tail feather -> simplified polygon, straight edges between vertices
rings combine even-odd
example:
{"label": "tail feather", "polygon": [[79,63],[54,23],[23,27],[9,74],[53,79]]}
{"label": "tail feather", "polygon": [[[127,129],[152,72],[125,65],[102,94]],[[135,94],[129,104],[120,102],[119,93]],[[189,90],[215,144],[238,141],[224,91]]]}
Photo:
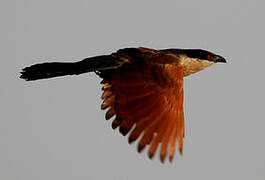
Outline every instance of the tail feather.
{"label": "tail feather", "polygon": [[68,63],[50,62],[52,63],[48,63],[36,64],[29,67],[27,67],[22,70],[20,78],[24,79],[28,81],[36,80],[41,79],[51,78],[59,76],[69,75],[74,73],[74,63]]}
{"label": "tail feather", "polygon": [[51,78],[60,76],[71,75],[76,75],[89,72],[95,71],[99,71],[107,69],[111,69],[120,67],[123,64],[121,60],[112,56],[113,55],[105,55],[101,56],[98,56],[84,59],[84,60],[77,62],[55,62],[36,64],[29,67],[27,67],[22,70],[20,78],[24,79],[28,81],[43,79]]}

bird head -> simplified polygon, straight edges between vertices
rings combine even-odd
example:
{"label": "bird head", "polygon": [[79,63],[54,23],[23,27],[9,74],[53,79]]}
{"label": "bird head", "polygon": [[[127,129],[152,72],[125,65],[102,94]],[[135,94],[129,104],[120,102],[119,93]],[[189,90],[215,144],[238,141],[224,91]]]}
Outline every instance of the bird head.
{"label": "bird head", "polygon": [[226,63],[226,62],[225,58],[219,55],[217,55],[211,52],[205,50],[199,49],[183,49],[183,55],[184,53],[187,57],[192,58],[199,60],[201,60],[210,61],[215,63],[219,62],[222,63]]}
{"label": "bird head", "polygon": [[170,51],[175,54],[177,54],[180,58],[181,63],[183,66],[184,76],[187,76],[195,73],[202,70],[207,67],[213,64],[218,63],[226,63],[226,62],[225,58],[221,56],[205,50],[199,49],[171,49]]}

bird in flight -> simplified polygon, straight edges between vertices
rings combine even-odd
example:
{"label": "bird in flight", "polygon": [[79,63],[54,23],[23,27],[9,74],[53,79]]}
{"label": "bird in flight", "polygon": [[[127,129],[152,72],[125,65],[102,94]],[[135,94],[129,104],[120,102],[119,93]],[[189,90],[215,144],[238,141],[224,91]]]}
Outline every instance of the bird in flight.
{"label": "bird in flight", "polygon": [[68,75],[77,75],[90,72],[94,72],[102,79],[101,83],[103,92],[101,97],[103,100],[101,107],[102,110],[108,109],[104,118],[109,121],[113,116],[112,127],[114,129],[118,128],[120,133],[125,136],[129,133],[128,140],[131,143],[139,139],[138,148],[139,153],[147,146],[149,146],[148,154],[150,159],[154,156],[159,146],[160,148],[160,159],[163,164],[167,155],[171,163],[175,153],[176,144],[178,144],[179,153],[182,154],[183,148],[183,139],[185,133],[183,103],[183,79],[184,77],[195,73],[215,63],[227,63],[223,57],[208,51],[199,49],[166,49],[158,50],[141,47],[138,48],[125,48],[111,54],[92,57],[76,62],[50,62],[33,65],[22,70],[20,78],[30,81]]}

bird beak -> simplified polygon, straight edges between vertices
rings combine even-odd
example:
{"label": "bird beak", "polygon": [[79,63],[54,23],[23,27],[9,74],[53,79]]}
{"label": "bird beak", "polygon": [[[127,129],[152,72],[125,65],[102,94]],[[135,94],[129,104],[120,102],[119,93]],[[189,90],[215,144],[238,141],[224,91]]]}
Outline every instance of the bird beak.
{"label": "bird beak", "polygon": [[227,63],[227,61],[225,60],[226,59],[221,56],[216,56],[218,57],[214,60],[217,62],[223,63]]}

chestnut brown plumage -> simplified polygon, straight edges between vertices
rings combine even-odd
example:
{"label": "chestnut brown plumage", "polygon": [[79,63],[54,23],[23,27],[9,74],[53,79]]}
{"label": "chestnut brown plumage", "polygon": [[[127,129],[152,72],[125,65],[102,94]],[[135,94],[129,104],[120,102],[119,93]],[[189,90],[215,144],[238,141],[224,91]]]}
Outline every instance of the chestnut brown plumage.
{"label": "chestnut brown plumage", "polygon": [[183,147],[183,141],[185,130],[183,104],[183,77],[197,72],[217,62],[226,62],[224,58],[208,51],[197,49],[169,49],[159,50],[144,48],[125,48],[109,55],[98,56],[85,59],[81,61],[73,63],[60,63],[56,62],[37,64],[24,68],[20,77],[29,81],[67,75],[76,75],[93,71],[103,79],[101,83],[103,92],[101,97],[103,101],[100,109],[107,110],[105,118],[108,120],[114,117],[112,124],[113,129],[119,128],[119,132],[124,136],[129,133],[128,141],[131,143],[139,139],[138,152],[140,152],[147,146],[149,146],[148,156],[152,159],[160,145],[160,159],[163,163],[167,155],[172,162],[175,153],[175,149],[177,142],[179,151],[182,155]]}

